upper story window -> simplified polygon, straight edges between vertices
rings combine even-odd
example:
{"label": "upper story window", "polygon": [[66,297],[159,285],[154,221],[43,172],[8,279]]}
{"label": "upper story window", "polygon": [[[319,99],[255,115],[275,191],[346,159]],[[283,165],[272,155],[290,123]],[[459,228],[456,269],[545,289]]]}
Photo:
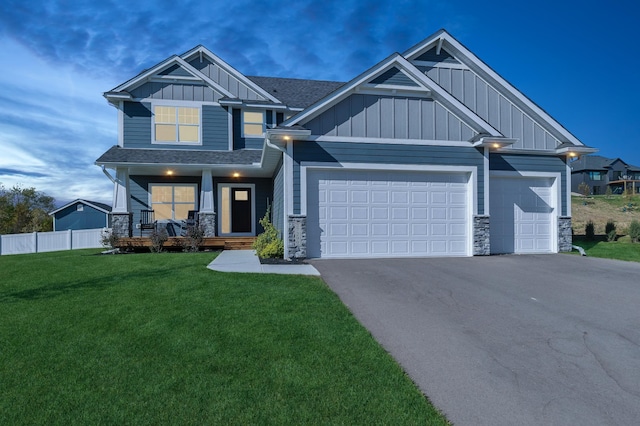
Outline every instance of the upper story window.
{"label": "upper story window", "polygon": [[155,133],[154,142],[160,142],[183,143],[200,143],[200,109],[192,107],[170,106],[164,106],[156,105],[154,108],[154,115],[155,119],[154,126]]}
{"label": "upper story window", "polygon": [[265,116],[264,112],[248,111],[243,111],[242,118],[243,116],[243,137],[261,137],[264,135],[265,121]]}

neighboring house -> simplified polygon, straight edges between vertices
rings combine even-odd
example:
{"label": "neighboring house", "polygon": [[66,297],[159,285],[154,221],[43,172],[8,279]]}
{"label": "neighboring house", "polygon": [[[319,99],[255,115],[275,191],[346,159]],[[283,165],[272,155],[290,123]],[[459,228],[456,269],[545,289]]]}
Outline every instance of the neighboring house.
{"label": "neighboring house", "polygon": [[114,182],[113,227],[121,235],[133,235],[143,209],[153,209],[158,221],[184,221],[189,210],[195,210],[207,236],[254,236],[261,231],[258,221],[270,204],[273,223],[281,231],[287,257],[316,257],[468,256],[495,253],[545,253],[571,250],[571,220],[569,156],[594,152],[442,29],[404,53],[395,53],[346,83],[245,76],[202,46],[169,58],[103,95],[118,111],[119,141],[96,161]]}
{"label": "neighboring house", "polygon": [[108,228],[112,225],[110,216],[111,210],[111,206],[103,203],[81,199],[77,199],[49,213],[53,218],[53,231],[89,229]]}
{"label": "neighboring house", "polygon": [[635,193],[640,193],[640,167],[631,165],[618,158],[612,159],[594,155],[586,155],[570,163],[572,178],[572,192],[579,192],[579,186],[583,183],[589,185],[592,195],[605,194],[607,186],[612,188],[612,193],[617,194],[622,194],[627,187]]}

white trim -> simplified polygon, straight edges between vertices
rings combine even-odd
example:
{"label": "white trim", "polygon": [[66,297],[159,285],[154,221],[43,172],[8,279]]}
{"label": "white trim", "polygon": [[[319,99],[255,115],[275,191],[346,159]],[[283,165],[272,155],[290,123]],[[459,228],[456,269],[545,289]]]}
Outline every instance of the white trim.
{"label": "white trim", "polygon": [[175,75],[177,76],[167,75],[154,75],[147,80],[153,82],[159,82],[163,83],[170,82],[178,82],[185,81],[190,83],[194,82],[198,82],[205,86],[205,84],[199,77],[191,76],[192,77],[186,76],[181,76]]}
{"label": "white trim", "polygon": [[282,234],[284,245],[284,250],[285,256],[289,257],[289,216],[293,214],[293,197],[294,193],[293,186],[293,145],[292,141],[286,141],[285,146],[286,152],[283,152],[283,197],[284,201],[283,212],[283,230]]}
{"label": "white trim", "polygon": [[439,173],[469,174],[469,179],[467,185],[467,256],[473,256],[473,218],[477,213],[477,186],[478,188],[477,176],[478,172],[476,166],[457,166],[390,164],[350,163],[303,162],[300,162],[300,205],[301,215],[307,216],[307,204],[308,200],[307,187],[308,179],[307,175],[309,170],[329,170],[333,169],[354,170],[364,170],[399,171]]}
{"label": "white trim", "polygon": [[120,147],[124,147],[124,101],[119,101],[117,111],[118,109],[118,146]]}
{"label": "white trim", "polygon": [[[216,184],[217,186],[218,207],[217,216],[217,226],[218,236],[256,236],[256,228],[255,224],[256,220],[256,209],[255,196],[256,198],[255,184],[251,183],[238,183],[220,182]],[[230,214],[230,224],[233,228],[232,219],[232,211],[225,212],[222,205],[222,187],[233,188],[250,188],[251,192],[251,232],[247,233],[222,233],[222,228],[223,214]]]}
{"label": "white trim", "polygon": [[483,158],[484,180],[483,184],[484,186],[484,215],[489,216],[490,214],[490,156],[490,152],[489,147],[485,146],[483,154],[484,160]]}
{"label": "white trim", "polygon": [[398,86],[384,85],[370,86],[359,86],[354,89],[354,94],[358,94],[380,96],[388,96],[398,94],[402,96],[409,96],[418,98],[431,99],[433,98],[431,90],[418,88],[413,86]]}
{"label": "white trim", "polygon": [[278,103],[282,102],[258,85],[224,61],[205,47],[201,45],[199,45],[179,56],[185,61],[185,62],[195,54],[199,54],[202,62],[202,53],[204,53],[211,61],[213,63],[234,77],[249,89],[269,100]]}
{"label": "white trim", "polygon": [[228,131],[228,142],[229,150],[232,151],[234,150],[233,126],[233,108],[230,106],[227,107],[228,117],[227,123]]}
{"label": "white trim", "polygon": [[[554,180],[551,186],[553,206],[555,212],[552,216],[551,231],[551,252],[557,253],[559,250],[558,239],[558,219],[562,214],[562,200],[561,181],[562,176],[560,172],[546,172],[524,171],[491,171],[490,174],[491,178],[506,179],[539,178],[550,178]],[[570,204],[570,199],[566,201]]]}
{"label": "white trim", "polygon": [[439,146],[462,147],[474,147],[471,142],[463,141],[430,140],[418,139],[402,139],[380,138],[351,137],[343,136],[335,136],[311,135],[308,139],[309,141],[326,142],[364,143],[379,144],[413,145],[420,146]]}
{"label": "white trim", "polygon": [[70,202],[48,213],[48,215],[54,215],[54,214],[63,210],[73,205],[73,204],[82,203],[95,209],[106,214],[108,214],[112,212],[96,205],[92,202],[85,199],[77,199],[75,200]]}
{"label": "white trim", "polygon": [[565,196],[567,201],[567,214],[564,216],[571,217],[572,215],[571,188],[572,182],[572,178],[571,167],[568,159],[565,159],[566,167],[566,186],[565,190],[566,192]]}
{"label": "white trim", "polygon": [[410,62],[417,66],[422,66],[426,67],[435,68],[454,69],[469,70],[467,66],[461,63],[436,62],[434,61],[421,61],[415,60]]}

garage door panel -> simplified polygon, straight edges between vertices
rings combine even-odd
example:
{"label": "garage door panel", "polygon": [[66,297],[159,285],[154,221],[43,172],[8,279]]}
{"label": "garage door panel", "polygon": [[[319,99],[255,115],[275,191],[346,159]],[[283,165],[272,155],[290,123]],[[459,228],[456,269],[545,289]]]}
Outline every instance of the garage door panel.
{"label": "garage door panel", "polygon": [[490,183],[490,236],[492,253],[541,253],[554,251],[554,240],[552,231],[554,222],[555,209],[553,192],[554,179],[545,177],[515,178],[492,177]]}
{"label": "garage door panel", "polygon": [[376,257],[448,255],[469,255],[469,215],[467,205],[468,174],[426,173],[422,172],[334,170],[328,171],[312,170],[308,176],[308,243],[307,248],[309,257]]}

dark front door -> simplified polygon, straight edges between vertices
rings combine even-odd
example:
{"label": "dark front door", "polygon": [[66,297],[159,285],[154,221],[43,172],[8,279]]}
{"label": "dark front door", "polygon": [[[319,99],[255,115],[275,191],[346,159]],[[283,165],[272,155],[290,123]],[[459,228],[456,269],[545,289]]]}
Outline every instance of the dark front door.
{"label": "dark front door", "polygon": [[231,233],[250,233],[252,230],[252,223],[251,188],[246,187],[244,188],[231,188]]}

